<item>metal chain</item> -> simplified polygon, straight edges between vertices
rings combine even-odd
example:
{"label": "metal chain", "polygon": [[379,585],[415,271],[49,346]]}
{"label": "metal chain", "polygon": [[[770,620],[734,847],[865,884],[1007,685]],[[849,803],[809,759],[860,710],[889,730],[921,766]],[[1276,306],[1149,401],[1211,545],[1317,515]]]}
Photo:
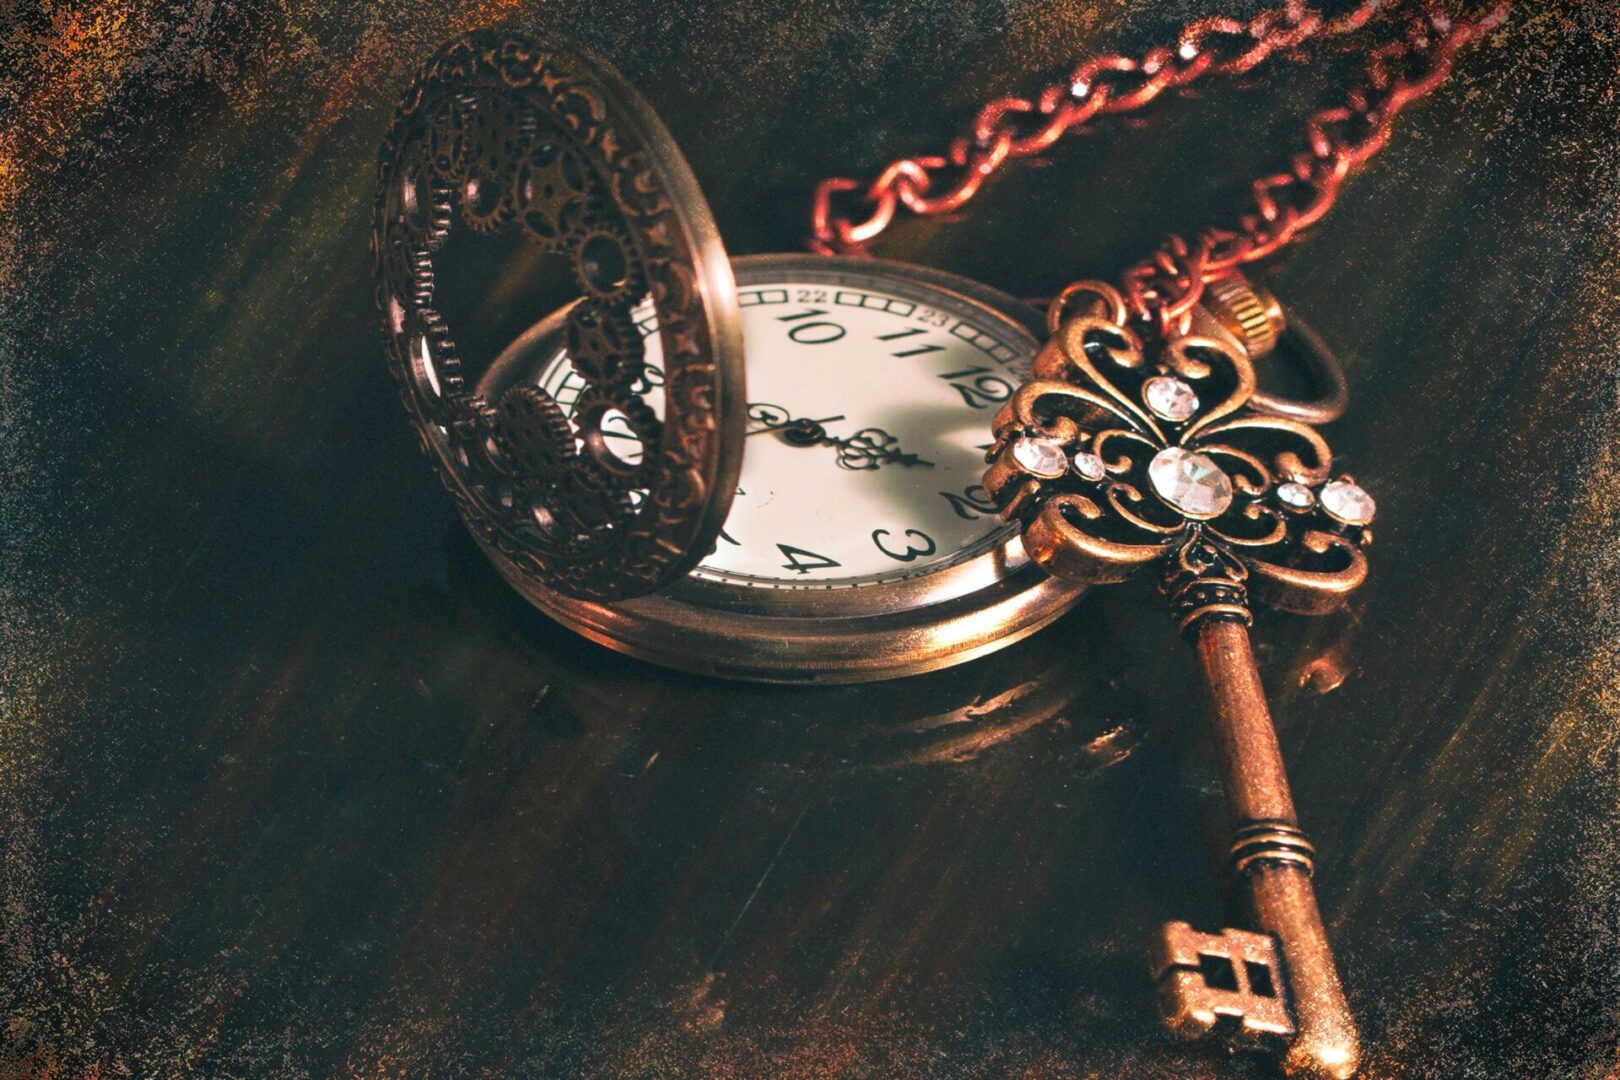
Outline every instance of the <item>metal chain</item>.
{"label": "metal chain", "polygon": [[1165,90],[1183,87],[1208,74],[1237,75],[1246,74],[1279,50],[1295,49],[1309,39],[1352,32],[1364,25],[1391,0],[1365,0],[1340,18],[1328,20],[1301,0],[1291,0],[1279,7],[1263,11],[1247,22],[1219,17],[1200,19],[1183,28],[1175,48],[1156,48],[1139,59],[1118,55],[1097,56],[1077,64],[1065,81],[1051,85],[1034,100],[1010,96],[993,99],[980,110],[968,132],[954,140],[945,155],[901,159],[888,166],[863,192],[868,216],[858,220],[834,211],[834,197],[863,188],[861,182],[843,177],[825,179],[815,191],[811,245],[819,251],[856,254],[888,226],[900,205],[922,216],[959,209],[1007,161],[1041,153],[1066,134],[1102,115],[1126,113],[1141,109]]}
{"label": "metal chain", "polygon": [[[863,190],[861,182],[840,176],[825,180],[815,189],[811,249],[824,253],[864,254],[865,246],[889,226],[901,206],[922,216],[960,209],[1008,161],[1037,154],[1098,116],[1138,111],[1168,89],[1181,88],[1208,74],[1241,75],[1276,53],[1290,54],[1309,40],[1336,37],[1362,28],[1392,0],[1364,0],[1342,15],[1330,18],[1303,0],[1292,0],[1246,21],[1215,17],[1196,20],[1183,29],[1174,48],[1154,48],[1139,59],[1118,55],[1094,57],[1079,64],[1066,81],[1050,86],[1037,98],[1000,97],[986,104],[946,154],[893,161],[862,193],[866,217],[854,218],[835,211],[833,199]],[[1455,53],[1499,26],[1506,16],[1510,0],[1500,0],[1485,16],[1455,21],[1433,4],[1409,21],[1401,39],[1369,49],[1364,82],[1348,93],[1345,105],[1318,111],[1307,120],[1308,149],[1294,156],[1287,171],[1256,180],[1251,186],[1255,206],[1241,217],[1238,229],[1208,228],[1192,244],[1175,235],[1123,275],[1123,292],[1133,315],[1166,330],[1186,320],[1207,283],[1277,250],[1328,212],[1346,175],[1382,148],[1400,109],[1433,90],[1449,75]]]}

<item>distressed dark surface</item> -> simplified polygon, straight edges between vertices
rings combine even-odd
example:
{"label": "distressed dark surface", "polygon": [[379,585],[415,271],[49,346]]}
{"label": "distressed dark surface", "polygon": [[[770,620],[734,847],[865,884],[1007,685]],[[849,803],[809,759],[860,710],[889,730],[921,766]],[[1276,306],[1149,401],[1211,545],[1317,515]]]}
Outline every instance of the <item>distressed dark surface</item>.
{"label": "distressed dark surface", "polygon": [[[0,1074],[7,1076],[1265,1076],[1267,1066],[1170,1045],[1157,1030],[1141,944],[1164,917],[1219,924],[1217,806],[1186,656],[1145,589],[1111,589],[1017,650],[958,671],[864,689],[758,689],[675,676],[604,652],[552,627],[506,590],[464,537],[418,456],[383,370],[366,250],[373,155],[406,72],[448,33],[514,14],[511,6],[123,3],[0,12],[0,577],[4,650],[0,660]],[[1354,407],[1331,438],[1382,507],[1373,577],[1351,619],[1264,619],[1258,630],[1304,820],[1325,854],[1319,890],[1370,1048],[1369,1077],[1601,1077],[1620,1066],[1620,585],[1617,198],[1620,40],[1613,7],[1523,5],[1516,22],[1410,118],[1318,234],[1275,266],[1269,281],[1345,353]],[[795,248],[813,180],[942,144],[986,93],[1032,87],[1083,50],[1154,45],[1206,4],[932,3],[534,4],[522,11],[598,46],[641,84],[686,146],[733,252]],[[1300,113],[1344,77],[1338,64],[1271,68],[1249,93],[1220,88],[1058,147],[1048,169],[1009,174],[962,223],[907,226],[885,249],[1030,294],[1116,271],[1161,234],[1231,214],[1247,176],[1293,148]],[[1325,696],[1301,688],[1337,656],[1351,677]]]}

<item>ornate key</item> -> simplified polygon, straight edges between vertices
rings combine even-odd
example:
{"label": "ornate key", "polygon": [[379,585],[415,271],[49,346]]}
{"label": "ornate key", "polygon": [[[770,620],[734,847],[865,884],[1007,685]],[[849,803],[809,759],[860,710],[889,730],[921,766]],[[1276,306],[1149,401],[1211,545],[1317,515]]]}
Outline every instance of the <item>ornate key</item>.
{"label": "ornate key", "polygon": [[1247,889],[1256,930],[1200,934],[1182,922],[1167,925],[1154,945],[1153,961],[1168,1024],[1181,1035],[1229,1034],[1241,1040],[1286,1042],[1289,1072],[1336,1078],[1351,1076],[1359,1062],[1359,1038],[1343,994],[1311,885],[1313,849],[1299,828],[1278,744],[1249,641],[1250,599],[1299,613],[1325,613],[1364,581],[1374,502],[1350,477],[1333,473],[1331,450],[1313,427],[1295,418],[1311,409],[1257,397],[1253,360],[1273,345],[1284,326],[1280,309],[1235,277],[1212,286],[1182,332],[1157,337],[1149,348],[1130,326],[1121,294],[1105,283],[1080,282],[1053,305],[1054,334],[1035,362],[1033,376],[998,413],[985,486],[1009,520],[1020,522],[1028,555],[1058,577],[1095,584],[1115,582],[1157,568],[1175,618],[1196,649],[1207,684],[1217,756],[1234,827],[1230,866]]}

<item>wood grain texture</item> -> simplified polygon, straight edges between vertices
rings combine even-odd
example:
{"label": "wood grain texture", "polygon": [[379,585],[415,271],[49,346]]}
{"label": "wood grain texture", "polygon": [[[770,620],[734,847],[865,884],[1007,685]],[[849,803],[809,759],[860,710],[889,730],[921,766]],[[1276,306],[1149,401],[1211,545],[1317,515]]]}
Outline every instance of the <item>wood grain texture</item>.
{"label": "wood grain texture", "polygon": [[[516,14],[594,44],[643,86],[689,153],[733,252],[793,249],[802,242],[812,181],[942,145],[984,95],[1036,86],[1082,51],[1146,48],[1209,5],[963,0],[816,3],[235,5],[118,1],[0,15],[0,612],[0,1076],[1204,1077],[1269,1075],[1266,1063],[1173,1046],[1159,1033],[1142,950],[1161,919],[1220,925],[1218,804],[1188,656],[1145,588],[1109,589],[1005,656],[937,675],[861,689],[759,689],[676,676],[606,653],[549,625],[504,588],[462,533],[417,452],[383,368],[366,250],[374,152],[405,74],[450,32]],[[1319,845],[1322,904],[1377,1077],[1601,1077],[1620,1065],[1620,511],[1618,22],[1612,4],[1522,5],[1512,25],[1421,107],[1316,234],[1272,268],[1267,280],[1347,357],[1352,411],[1329,435],[1381,507],[1372,578],[1349,616],[1261,620],[1256,629],[1303,824]],[[1293,149],[1298,119],[1346,76],[1336,63],[1270,68],[1251,89],[1217,88],[1058,146],[1045,168],[1008,174],[963,221],[904,225],[884,249],[1030,295],[1116,271],[1159,237],[1234,213],[1246,177]]]}

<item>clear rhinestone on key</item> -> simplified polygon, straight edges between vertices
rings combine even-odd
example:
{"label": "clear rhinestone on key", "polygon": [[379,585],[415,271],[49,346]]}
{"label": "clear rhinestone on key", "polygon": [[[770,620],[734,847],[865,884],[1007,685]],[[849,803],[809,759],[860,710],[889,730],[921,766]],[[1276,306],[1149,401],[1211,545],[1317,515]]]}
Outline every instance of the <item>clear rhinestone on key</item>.
{"label": "clear rhinestone on key", "polygon": [[1143,398],[1150,410],[1161,418],[1175,422],[1182,422],[1191,418],[1198,408],[1199,400],[1193,388],[1180,379],[1169,376],[1154,376],[1143,383]]}
{"label": "clear rhinestone on key", "polygon": [[1012,456],[1017,463],[1032,474],[1044,478],[1054,478],[1062,476],[1068,469],[1068,458],[1063,444],[1055,440],[1023,437],[1016,440],[1012,446]]}
{"label": "clear rhinestone on key", "polygon": [[1362,488],[1347,480],[1335,480],[1323,486],[1320,492],[1320,499],[1323,509],[1335,519],[1349,525],[1366,525],[1372,521],[1376,512],[1376,501]]}
{"label": "clear rhinestone on key", "polygon": [[1276,495],[1279,502],[1288,507],[1297,510],[1308,510],[1315,505],[1315,496],[1308,486],[1297,482],[1289,481],[1278,485],[1276,489]]}
{"label": "clear rhinestone on key", "polygon": [[1106,473],[1106,466],[1103,460],[1099,455],[1085,451],[1078,451],[1073,455],[1072,462],[1075,473],[1082,478],[1089,481],[1097,481],[1103,479]]}
{"label": "clear rhinestone on key", "polygon": [[1149,464],[1148,475],[1155,492],[1168,504],[1189,517],[1203,519],[1218,517],[1231,505],[1233,489],[1230,479],[1208,456],[1179,447],[1171,447],[1158,452]]}

